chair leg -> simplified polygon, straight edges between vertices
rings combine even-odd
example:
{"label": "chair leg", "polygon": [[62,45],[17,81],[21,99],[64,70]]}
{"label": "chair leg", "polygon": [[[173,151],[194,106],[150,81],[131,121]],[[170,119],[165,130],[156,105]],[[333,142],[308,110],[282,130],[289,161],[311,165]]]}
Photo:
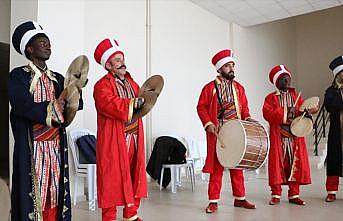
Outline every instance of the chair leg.
{"label": "chair leg", "polygon": [[77,191],[78,181],[78,177],[79,176],[75,175],[74,180],[74,187],[73,200],[73,204],[75,207],[77,200]]}
{"label": "chair leg", "polygon": [[192,192],[194,191],[195,177],[194,172],[194,168],[193,164],[190,164],[188,167],[190,177],[191,181]]}
{"label": "chair leg", "polygon": [[94,211],[95,209],[95,189],[94,176],[95,170],[94,165],[90,164],[87,167],[87,174],[88,192],[88,208],[90,211]]}
{"label": "chair leg", "polygon": [[193,179],[192,187],[192,191],[194,191],[195,187],[195,181],[196,183],[195,175],[195,171],[194,164],[192,164],[192,174],[191,175]]}
{"label": "chair leg", "polygon": [[96,163],[94,166],[94,182],[93,180],[94,184],[94,196],[95,202],[98,198],[97,197],[97,176],[96,167]]}
{"label": "chair leg", "polygon": [[181,186],[182,185],[181,174],[182,170],[181,172],[181,167],[178,167],[176,171],[177,173],[176,177],[177,177],[176,181],[176,185]]}
{"label": "chair leg", "polygon": [[173,166],[170,168],[171,172],[171,185],[172,193],[176,193],[176,167]]}
{"label": "chair leg", "polygon": [[160,192],[162,189],[162,185],[164,172],[164,168],[163,166],[161,170],[160,183]]}

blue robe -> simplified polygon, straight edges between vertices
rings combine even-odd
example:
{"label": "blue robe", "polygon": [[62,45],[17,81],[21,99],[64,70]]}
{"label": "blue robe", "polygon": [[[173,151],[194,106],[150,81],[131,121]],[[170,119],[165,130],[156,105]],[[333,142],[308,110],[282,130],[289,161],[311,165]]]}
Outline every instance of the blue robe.
{"label": "blue robe", "polygon": [[[34,194],[34,183],[35,178],[33,154],[33,140],[32,131],[33,125],[37,123],[46,125],[47,111],[48,101],[39,103],[35,103],[32,95],[30,94],[29,89],[33,74],[25,65],[14,69],[10,72],[8,87],[9,100],[12,108],[10,114],[10,118],[14,139],[13,167],[11,200],[12,204],[11,221],[22,221],[39,220],[39,214],[42,214],[42,208],[39,208],[39,204],[35,197],[41,194]],[[59,128],[60,138],[60,157],[61,161],[59,190],[58,199],[58,221],[71,221],[71,206],[69,182],[68,159],[68,151],[66,133],[65,128]],[[58,82],[54,82],[55,96],[57,99],[63,90],[64,81],[64,77],[60,74],[53,72]]]}

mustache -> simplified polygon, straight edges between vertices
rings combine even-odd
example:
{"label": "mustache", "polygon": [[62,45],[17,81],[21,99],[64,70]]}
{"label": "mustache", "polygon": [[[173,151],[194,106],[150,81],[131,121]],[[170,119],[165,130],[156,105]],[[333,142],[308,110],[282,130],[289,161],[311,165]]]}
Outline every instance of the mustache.
{"label": "mustache", "polygon": [[125,64],[122,65],[117,68],[118,70],[124,68],[126,69],[127,68]]}

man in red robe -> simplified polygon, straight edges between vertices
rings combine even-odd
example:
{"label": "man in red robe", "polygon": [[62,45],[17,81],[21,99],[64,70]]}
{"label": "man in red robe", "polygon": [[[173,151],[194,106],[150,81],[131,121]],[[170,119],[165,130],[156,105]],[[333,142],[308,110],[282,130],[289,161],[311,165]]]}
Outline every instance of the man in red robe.
{"label": "man in red robe", "polygon": [[[197,110],[199,117],[206,131],[207,141],[207,156],[203,170],[204,173],[210,173],[210,177],[208,189],[209,204],[206,209],[206,213],[214,213],[217,209],[222,185],[223,167],[219,162],[216,153],[216,147],[217,133],[222,125],[227,121],[231,119],[235,119],[250,120],[248,104],[244,88],[241,84],[234,80],[234,67],[235,63],[232,51],[228,49],[226,49],[217,53],[212,59],[212,63],[215,67],[219,75],[215,79],[204,86],[198,101]],[[230,174],[235,207],[243,207],[249,209],[256,209],[255,205],[248,202],[245,198],[245,192],[243,171],[240,169],[230,169]]]}
{"label": "man in red robe", "polygon": [[144,98],[138,97],[139,87],[126,70],[124,57],[124,53],[119,47],[117,41],[107,38],[100,42],[94,53],[95,60],[105,68],[108,72],[94,85],[94,96],[97,113],[97,143],[96,147],[97,151],[97,180],[98,200],[99,208],[102,208],[102,221],[111,221],[116,220],[116,206],[124,206],[123,214],[124,220],[132,220],[141,221],[137,214],[137,211],[140,205],[140,199],[147,197],[147,185],[145,167],[145,152],[143,126],[141,118],[137,120],[132,120],[133,113],[144,105]]}
{"label": "man in red robe", "polygon": [[266,96],[263,108],[263,116],[268,121],[270,128],[270,151],[268,157],[269,184],[271,188],[272,196],[269,204],[272,205],[279,204],[282,190],[281,185],[288,185],[289,189],[288,193],[289,203],[300,205],[305,205],[305,202],[299,198],[300,189],[299,186],[309,184],[311,183],[309,162],[304,137],[296,137],[290,133],[290,125],[293,119],[301,114],[299,109],[304,100],[300,97],[297,99],[298,95],[294,88],[290,88],[291,74],[288,68],[284,65],[277,65],[270,71],[269,78],[272,84],[276,85],[277,90]]}

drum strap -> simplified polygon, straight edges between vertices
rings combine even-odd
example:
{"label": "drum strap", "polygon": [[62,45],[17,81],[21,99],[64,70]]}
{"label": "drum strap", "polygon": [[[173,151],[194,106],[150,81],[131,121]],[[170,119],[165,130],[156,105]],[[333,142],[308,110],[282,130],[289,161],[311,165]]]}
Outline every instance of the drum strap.
{"label": "drum strap", "polygon": [[215,88],[218,100],[220,106],[220,110],[219,113],[220,113],[218,117],[222,122],[223,125],[223,119],[225,110],[223,105],[223,101],[222,100],[219,92],[220,92],[218,88],[217,83],[214,81],[213,80]]}

